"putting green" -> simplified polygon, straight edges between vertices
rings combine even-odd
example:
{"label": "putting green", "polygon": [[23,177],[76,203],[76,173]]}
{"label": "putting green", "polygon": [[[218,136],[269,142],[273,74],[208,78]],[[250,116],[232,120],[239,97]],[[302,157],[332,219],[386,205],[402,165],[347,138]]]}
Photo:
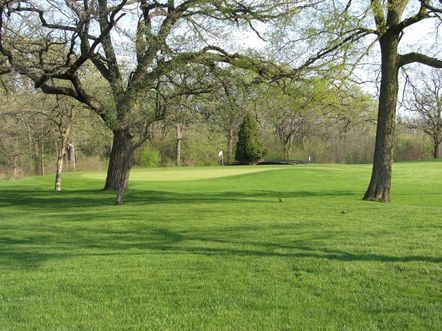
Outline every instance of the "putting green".
{"label": "putting green", "polygon": [[[234,167],[206,167],[194,168],[190,167],[180,168],[163,168],[141,169],[132,169],[130,176],[130,181],[181,181],[196,180],[216,178],[254,173],[272,170],[283,169],[279,166],[236,166]],[[102,172],[90,172],[82,174],[82,176],[88,178],[105,180],[106,174]]]}

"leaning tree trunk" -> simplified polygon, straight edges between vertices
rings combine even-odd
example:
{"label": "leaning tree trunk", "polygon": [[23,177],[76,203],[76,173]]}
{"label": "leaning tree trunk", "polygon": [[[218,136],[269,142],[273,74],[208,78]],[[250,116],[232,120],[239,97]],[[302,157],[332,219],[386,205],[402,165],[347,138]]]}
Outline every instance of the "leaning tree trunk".
{"label": "leaning tree trunk", "polygon": [[105,185],[104,190],[109,191],[114,191],[117,193],[116,204],[121,204],[123,200],[123,195],[127,188],[130,170],[132,165],[134,149],[132,138],[128,127],[123,129],[119,129],[113,130],[113,142]]}
{"label": "leaning tree trunk", "polygon": [[398,82],[399,56],[398,52],[399,36],[394,35],[392,36],[385,36],[380,39],[382,58],[382,64],[381,83],[378,110],[376,140],[373,165],[371,180],[368,188],[364,196],[364,200],[386,202],[390,202],[390,196],[393,156],[393,147],[395,124],[395,118],[398,95]]}

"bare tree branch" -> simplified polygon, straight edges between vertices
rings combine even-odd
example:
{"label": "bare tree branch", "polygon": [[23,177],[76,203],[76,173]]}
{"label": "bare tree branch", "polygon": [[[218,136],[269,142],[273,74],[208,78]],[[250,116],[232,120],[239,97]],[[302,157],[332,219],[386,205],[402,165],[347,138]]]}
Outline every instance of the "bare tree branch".
{"label": "bare tree branch", "polygon": [[412,53],[405,54],[400,56],[400,66],[403,66],[414,63],[418,63],[426,65],[431,67],[438,68],[442,68],[442,60],[419,53],[415,52],[410,52]]}

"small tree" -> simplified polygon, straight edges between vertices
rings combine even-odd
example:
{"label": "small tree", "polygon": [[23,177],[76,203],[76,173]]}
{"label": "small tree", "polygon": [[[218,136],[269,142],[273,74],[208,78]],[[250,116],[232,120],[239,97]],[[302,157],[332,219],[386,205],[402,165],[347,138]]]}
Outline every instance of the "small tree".
{"label": "small tree", "polygon": [[266,155],[266,151],[259,142],[258,133],[259,130],[257,121],[250,114],[246,114],[240,128],[238,135],[238,140],[236,152],[236,161],[243,163],[255,164]]}

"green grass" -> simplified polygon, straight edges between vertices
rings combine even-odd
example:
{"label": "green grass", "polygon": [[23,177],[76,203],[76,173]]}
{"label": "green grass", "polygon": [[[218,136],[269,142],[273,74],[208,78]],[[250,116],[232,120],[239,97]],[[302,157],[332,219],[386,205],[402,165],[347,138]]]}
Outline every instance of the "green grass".
{"label": "green grass", "polygon": [[[204,168],[191,167],[185,168],[185,171],[177,168],[156,168],[147,170],[145,169],[134,169],[131,173],[131,181],[181,181],[196,180],[218,178],[220,177],[231,176],[267,171],[270,169],[275,170],[281,168],[275,167],[271,168],[267,167],[256,166],[254,167],[202,167]],[[96,179],[100,179],[104,181],[106,177],[106,173],[100,172],[92,172],[88,173],[83,173],[82,176],[87,178]]]}
{"label": "green grass", "polygon": [[99,191],[103,184],[100,173],[70,173],[63,176],[64,192],[52,192],[52,177],[39,177],[0,183],[0,330],[108,330],[117,329],[142,330],[441,330],[442,320],[442,162],[395,164],[391,205],[365,202],[360,199],[369,180],[370,166],[329,166],[309,165],[278,168],[266,167],[136,170],[123,206],[114,206],[114,195]]}

